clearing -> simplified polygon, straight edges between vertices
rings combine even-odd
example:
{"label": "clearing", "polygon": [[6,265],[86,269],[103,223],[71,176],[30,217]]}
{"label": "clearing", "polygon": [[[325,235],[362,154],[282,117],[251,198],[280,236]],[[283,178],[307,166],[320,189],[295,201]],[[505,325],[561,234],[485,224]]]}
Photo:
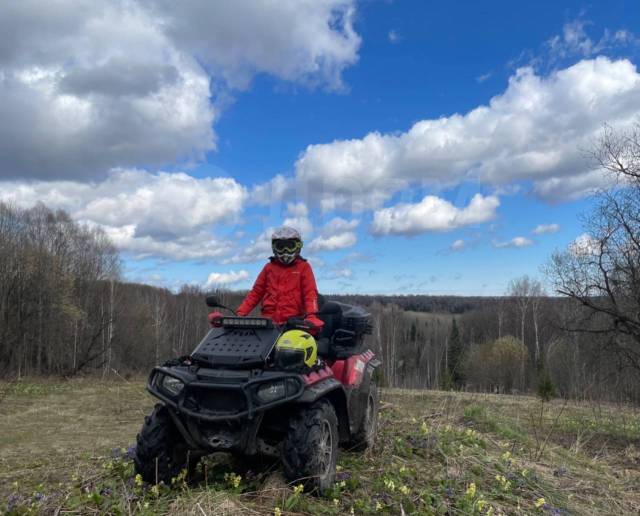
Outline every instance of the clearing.
{"label": "clearing", "polygon": [[621,405],[556,401],[544,404],[533,397],[428,391],[382,390],[379,438],[375,449],[364,454],[340,453],[338,481],[329,497],[317,498],[284,483],[276,465],[254,468],[224,457],[212,457],[203,462],[194,482],[188,485],[178,478],[174,487],[142,485],[133,475],[127,449],[133,444],[140,425],[154,403],[145,390],[143,381],[80,379],[69,381],[39,381],[0,384],[0,514],[230,514],[496,514],[640,514],[640,408]]}

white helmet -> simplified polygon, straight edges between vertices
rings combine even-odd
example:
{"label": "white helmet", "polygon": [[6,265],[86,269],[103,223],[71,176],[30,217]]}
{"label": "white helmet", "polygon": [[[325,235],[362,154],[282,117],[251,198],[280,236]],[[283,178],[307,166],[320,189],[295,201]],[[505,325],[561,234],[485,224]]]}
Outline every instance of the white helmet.
{"label": "white helmet", "polygon": [[299,255],[303,245],[300,233],[294,228],[285,226],[274,230],[272,237],[272,248],[275,258],[284,264],[291,264]]}

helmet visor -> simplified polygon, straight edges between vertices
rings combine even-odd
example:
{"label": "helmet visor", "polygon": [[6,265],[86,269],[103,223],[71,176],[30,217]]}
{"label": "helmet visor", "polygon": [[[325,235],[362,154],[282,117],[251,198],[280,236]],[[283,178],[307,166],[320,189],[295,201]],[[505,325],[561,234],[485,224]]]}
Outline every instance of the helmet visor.
{"label": "helmet visor", "polygon": [[302,246],[302,242],[297,239],[278,239],[272,241],[272,246],[274,253],[279,254],[293,254],[301,250]]}

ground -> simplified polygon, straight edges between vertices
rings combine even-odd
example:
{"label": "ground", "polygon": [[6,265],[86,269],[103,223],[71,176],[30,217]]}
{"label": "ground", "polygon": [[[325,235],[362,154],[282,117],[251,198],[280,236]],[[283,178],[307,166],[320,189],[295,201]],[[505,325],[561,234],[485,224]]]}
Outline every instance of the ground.
{"label": "ground", "polygon": [[251,468],[236,460],[215,456],[202,463],[193,481],[177,478],[173,487],[146,485],[133,475],[129,449],[144,418],[154,403],[144,388],[144,381],[127,381],[121,378],[105,381],[94,379],[0,383],[0,514],[191,514],[195,515],[254,514],[547,514],[640,514],[640,409],[622,405],[553,401],[545,404],[535,398],[431,391],[382,390],[379,437],[374,449],[363,454],[344,452],[340,455],[338,480],[332,492],[322,499],[300,491],[301,487],[284,483],[277,465]]}

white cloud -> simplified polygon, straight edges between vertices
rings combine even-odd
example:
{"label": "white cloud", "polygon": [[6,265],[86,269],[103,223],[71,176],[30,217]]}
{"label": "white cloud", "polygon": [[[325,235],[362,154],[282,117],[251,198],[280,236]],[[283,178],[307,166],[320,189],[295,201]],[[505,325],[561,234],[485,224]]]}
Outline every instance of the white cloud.
{"label": "white cloud", "polygon": [[308,249],[312,252],[332,251],[351,247],[357,243],[357,237],[355,230],[359,224],[359,220],[355,219],[349,221],[339,217],[335,217],[328,222],[321,230],[321,234],[317,237],[309,244]]}
{"label": "white cloud", "polygon": [[219,257],[229,251],[229,244],[223,244],[214,238],[207,229],[222,222],[235,220],[241,213],[248,195],[245,188],[230,178],[195,178],[183,173],[152,173],[140,170],[113,170],[104,181],[85,183],[71,181],[36,181],[29,183],[5,181],[0,183],[0,200],[26,207],[42,202],[51,208],[61,208],[69,212],[74,219],[103,227],[121,250],[129,251],[138,256],[160,256],[179,260],[186,259]]}
{"label": "white cloud", "polygon": [[177,3],[166,0],[63,0],[43,3],[36,0],[23,0],[3,5],[0,28],[0,177],[26,179],[99,178],[113,167],[158,166],[171,162],[199,160],[216,145],[212,125],[217,120],[220,99],[228,95],[228,88],[245,87],[256,73],[268,73],[285,80],[340,88],[342,70],[356,62],[360,39],[353,29],[354,5],[352,0],[283,0],[278,2],[249,0],[193,0]]}
{"label": "white cloud", "polygon": [[399,42],[400,41],[400,37],[397,31],[393,29],[390,29],[388,33],[388,39],[390,43],[394,44]]}
{"label": "white cloud", "polygon": [[351,247],[357,243],[357,238],[355,234],[350,232],[340,234],[327,237],[318,237],[311,242],[308,247],[311,252],[333,251],[346,248]]}
{"label": "white cloud", "polygon": [[576,19],[564,24],[562,34],[554,36],[546,42],[546,46],[549,52],[551,61],[555,61],[574,56],[585,57],[590,57],[619,48],[635,45],[639,43],[638,38],[630,32],[625,30],[612,31],[605,28],[603,35],[598,39],[593,39],[587,32],[586,28],[593,23],[583,19]]}
{"label": "white cloud", "polygon": [[492,74],[492,72],[491,71],[476,77],[476,81],[479,83],[482,83],[491,78]]}
{"label": "white cloud", "polygon": [[596,253],[598,248],[598,243],[597,239],[586,233],[583,233],[574,240],[569,246],[569,251],[576,256],[581,256],[592,255]]}
{"label": "white cloud", "polygon": [[[316,197],[324,209],[343,208],[359,211],[379,206],[396,192],[414,183],[436,186],[451,186],[467,180],[476,180],[489,185],[499,186],[523,180],[532,180],[537,195],[551,197],[559,191],[549,187],[549,182],[564,181],[581,194],[601,182],[600,172],[591,172],[592,165],[582,154],[601,133],[603,121],[621,129],[631,124],[640,114],[640,75],[630,61],[597,57],[554,72],[547,76],[538,76],[531,67],[520,68],[510,79],[507,89],[484,106],[480,106],[463,115],[459,114],[416,122],[406,133],[382,134],[374,131],[361,138],[308,146],[296,163],[295,178],[299,188]],[[570,196],[576,192],[564,191],[561,195]]]}
{"label": "white cloud", "polygon": [[249,278],[249,273],[245,270],[236,271],[232,271],[224,273],[214,272],[209,275],[204,288],[211,289],[218,288],[245,281]]}
{"label": "white cloud", "polygon": [[0,176],[11,178],[58,178],[97,177],[114,166],[134,166],[140,163],[160,164],[179,159],[197,159],[214,147],[214,135],[211,127],[217,115],[210,103],[209,77],[192,56],[183,52],[162,32],[160,24],[135,2],[68,0],[43,4],[34,0],[25,0],[4,6],[0,24],[0,130]]}
{"label": "white cloud", "polygon": [[307,206],[302,202],[295,203],[287,203],[287,216],[281,225],[292,227],[298,230],[301,234],[303,241],[311,236],[313,232],[313,225],[308,217],[309,213]]}
{"label": "white cloud", "polygon": [[446,200],[432,195],[427,195],[419,203],[411,204],[402,203],[388,208],[381,209],[375,212],[371,229],[374,234],[381,235],[397,234],[412,235],[429,232],[446,231],[470,225],[486,222],[495,218],[497,209],[500,204],[499,199],[494,196],[484,196],[476,193],[466,207],[458,208]]}
{"label": "white cloud", "polygon": [[164,26],[167,34],[182,47],[201,58],[215,71],[219,71],[228,83],[236,87],[246,87],[252,76],[258,73],[267,73],[285,80],[327,84],[331,87],[340,87],[342,69],[357,62],[361,39],[354,30],[355,2],[351,0],[280,0],[276,2],[265,0],[201,1],[175,2],[168,0],[147,0],[143,2]]}
{"label": "white cloud", "polygon": [[456,252],[464,250],[466,247],[466,242],[462,239],[457,239],[451,244],[450,249],[452,251]]}
{"label": "white cloud", "polygon": [[558,232],[560,228],[559,224],[555,223],[551,223],[553,224],[541,224],[537,226],[536,227],[532,232],[534,234],[547,234],[554,233]]}
{"label": "white cloud", "polygon": [[533,241],[525,237],[517,236],[508,241],[503,242],[495,241],[493,243],[494,247],[499,248],[521,248],[529,246],[533,244]]}
{"label": "white cloud", "polygon": [[252,263],[258,261],[265,260],[271,256],[272,252],[271,236],[275,228],[271,227],[268,227],[255,238],[251,240],[248,244],[242,247],[239,252],[221,261],[226,264],[232,263]]}

